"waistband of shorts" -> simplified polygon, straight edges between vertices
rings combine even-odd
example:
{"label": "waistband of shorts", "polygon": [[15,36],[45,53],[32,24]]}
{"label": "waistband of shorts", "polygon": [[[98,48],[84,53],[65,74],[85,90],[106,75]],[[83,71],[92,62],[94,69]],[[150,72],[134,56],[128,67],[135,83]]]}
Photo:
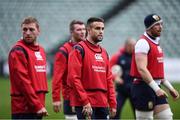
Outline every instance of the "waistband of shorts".
{"label": "waistband of shorts", "polygon": [[[133,83],[135,84],[144,83],[146,82],[141,79],[139,78],[134,78]],[[154,79],[155,82],[159,85],[160,85],[162,80],[160,79]]]}

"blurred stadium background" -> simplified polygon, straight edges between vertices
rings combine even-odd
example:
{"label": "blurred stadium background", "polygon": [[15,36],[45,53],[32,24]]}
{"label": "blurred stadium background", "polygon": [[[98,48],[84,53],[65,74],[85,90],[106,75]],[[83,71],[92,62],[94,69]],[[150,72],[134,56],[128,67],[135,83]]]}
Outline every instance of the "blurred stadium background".
{"label": "blurred stadium background", "polygon": [[8,53],[12,45],[21,37],[20,26],[21,22],[24,17],[31,16],[35,16],[39,20],[41,29],[41,34],[38,39],[48,54],[49,71],[49,75],[51,75],[52,66],[54,53],[56,52],[58,47],[63,43],[69,39],[69,23],[74,19],[79,19],[85,22],[90,16],[100,17],[104,18],[106,23],[105,28],[105,35],[102,44],[107,50],[110,56],[118,50],[120,46],[122,46],[127,37],[132,37],[136,39],[144,32],[144,26],[143,22],[144,18],[147,14],[154,13],[159,14],[162,18],[164,22],[164,30],[162,34],[161,41],[161,45],[165,52],[165,70],[167,74],[167,78],[172,81],[180,81],[180,49],[178,49],[180,45],[180,33],[179,35],[180,27],[180,0],[0,0],[0,76],[7,76],[8,74],[7,59]]}
{"label": "blurred stadium background", "polygon": [[[152,13],[156,13],[163,17],[162,18],[164,22],[164,30],[162,34],[161,44],[164,49],[166,58],[171,58],[175,59],[180,58],[180,49],[177,48],[180,46],[180,34],[178,34],[180,30],[180,6],[179,8],[180,2],[179,0],[27,0],[0,0],[0,54],[0,62],[1,64],[0,69],[0,73],[3,74],[7,72],[6,67],[4,70],[3,67],[5,65],[10,47],[21,37],[20,29],[20,25],[23,18],[27,16],[35,16],[39,20],[41,28],[41,34],[39,38],[39,42],[44,46],[48,54],[48,59],[51,66],[52,58],[58,47],[64,42],[68,40],[69,34],[69,24],[71,20],[75,19],[79,19],[85,22],[88,18],[92,16],[101,17],[105,19],[106,25],[105,32],[105,36],[102,44],[107,50],[110,55],[116,52],[119,48],[123,44],[125,39],[130,36],[136,39],[143,33],[144,29],[143,20],[146,15]],[[176,63],[175,66],[178,66],[180,69],[180,65]]]}

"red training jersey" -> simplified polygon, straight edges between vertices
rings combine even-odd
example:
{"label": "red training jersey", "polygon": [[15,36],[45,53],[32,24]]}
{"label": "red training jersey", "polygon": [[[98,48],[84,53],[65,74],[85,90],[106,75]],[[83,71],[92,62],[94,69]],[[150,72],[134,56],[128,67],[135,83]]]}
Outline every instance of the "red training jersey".
{"label": "red training jersey", "polygon": [[70,101],[72,106],[83,106],[87,104],[88,103],[90,103],[92,107],[106,107],[110,106],[112,108],[116,108],[116,100],[114,88],[112,79],[112,75],[110,70],[109,59],[106,51],[98,45],[97,46],[92,44],[87,40],[85,41],[81,41],[70,54],[69,57],[69,61],[71,61],[68,66],[68,78],[69,82],[73,89],[71,92],[72,92],[72,96],[70,97]]}
{"label": "red training jersey", "polygon": [[45,107],[45,94],[48,90],[47,86],[46,71],[46,57],[44,49],[41,46],[37,45],[30,45],[26,44],[23,40],[19,40],[12,49],[9,54],[8,60],[9,64],[10,77],[11,89],[11,97],[12,113],[35,113],[43,107]]}
{"label": "red training jersey", "polygon": [[67,81],[68,64],[68,56],[70,52],[71,52],[73,47],[76,44],[72,42],[67,42],[62,46],[60,47],[58,52],[56,53],[54,63],[53,77],[52,82],[52,96],[53,102],[60,101],[61,101],[60,97],[61,87],[62,89],[62,93],[63,97],[65,100],[69,100],[70,86],[68,86]]}
{"label": "red training jersey", "polygon": [[[141,39],[145,39],[148,43],[150,47],[150,49],[148,53],[148,55],[147,62],[148,60],[147,68],[151,74],[154,80],[155,79],[164,79],[164,67],[163,56],[163,52],[160,46],[158,45],[160,44],[156,44],[154,43],[145,36],[143,35],[142,34]],[[131,70],[130,72],[131,76],[132,76],[136,78],[140,78],[142,79],[137,69],[136,63],[135,60],[135,53],[133,53],[132,59]]]}

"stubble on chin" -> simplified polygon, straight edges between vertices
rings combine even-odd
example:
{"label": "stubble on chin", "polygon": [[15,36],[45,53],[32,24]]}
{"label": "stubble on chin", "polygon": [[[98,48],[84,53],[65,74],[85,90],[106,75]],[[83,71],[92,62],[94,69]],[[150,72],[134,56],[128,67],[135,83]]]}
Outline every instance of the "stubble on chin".
{"label": "stubble on chin", "polygon": [[99,42],[101,42],[103,39],[103,37],[98,37],[97,40]]}
{"label": "stubble on chin", "polygon": [[32,39],[30,40],[23,38],[25,39],[23,39],[25,43],[31,45],[29,44],[34,44],[35,40]]}

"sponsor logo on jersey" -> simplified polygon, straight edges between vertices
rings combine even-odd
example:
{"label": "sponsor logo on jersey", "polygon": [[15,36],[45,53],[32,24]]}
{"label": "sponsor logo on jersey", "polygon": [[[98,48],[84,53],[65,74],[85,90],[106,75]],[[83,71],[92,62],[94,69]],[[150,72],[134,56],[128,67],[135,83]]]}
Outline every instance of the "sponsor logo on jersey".
{"label": "sponsor logo on jersey", "polygon": [[36,72],[46,72],[46,66],[44,65],[36,65],[34,66],[36,70]]}
{"label": "sponsor logo on jersey", "polygon": [[161,52],[162,54],[162,50],[160,46],[157,46],[157,48],[160,54]]}
{"label": "sponsor logo on jersey", "polygon": [[101,54],[95,54],[95,57],[96,61],[100,61],[103,62],[103,59]]}
{"label": "sponsor logo on jersey", "polygon": [[158,64],[159,63],[163,63],[164,60],[163,57],[157,57]]}
{"label": "sponsor logo on jersey", "polygon": [[39,60],[43,60],[43,57],[42,57],[40,52],[35,52],[36,59]]}
{"label": "sponsor logo on jersey", "polygon": [[96,72],[101,72],[105,73],[106,72],[106,68],[102,66],[100,66],[92,65],[92,69]]}

